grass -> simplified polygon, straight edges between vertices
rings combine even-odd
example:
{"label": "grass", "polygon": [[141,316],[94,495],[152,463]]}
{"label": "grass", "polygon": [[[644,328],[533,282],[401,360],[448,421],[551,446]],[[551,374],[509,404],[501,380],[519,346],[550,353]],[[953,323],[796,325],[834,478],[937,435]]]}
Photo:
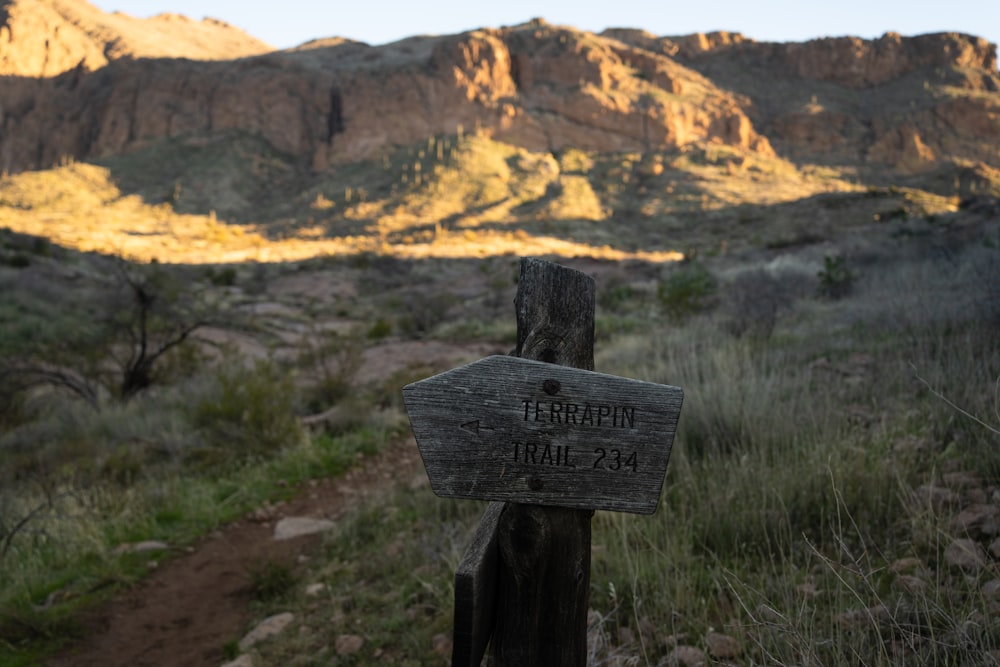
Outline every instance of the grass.
{"label": "grass", "polygon": [[[255,137],[233,131],[210,137],[182,137],[153,143],[142,149],[95,164],[69,163],[54,169],[0,178],[0,224],[16,232],[49,238],[68,248],[124,255],[138,259],[208,264],[293,261],[320,255],[353,256],[368,253],[406,257],[498,256],[509,252],[662,261],[670,251],[686,250],[673,239],[718,238],[723,231],[731,249],[754,239],[732,227],[748,207],[768,206],[777,215],[763,216],[753,230],[757,237],[777,236],[806,215],[793,206],[817,195],[845,201],[863,190],[855,170],[830,166],[802,165],[724,145],[692,145],[669,151],[599,153],[570,149],[558,155],[527,150],[477,134],[428,137],[426,141],[386,151],[381,157],[314,174],[295,158],[277,152]],[[860,200],[861,221],[897,208],[924,213],[953,210],[955,204],[917,184],[899,191],[895,206]],[[831,217],[828,224],[847,223],[854,211],[844,210]],[[23,252],[4,261],[22,263],[31,259]],[[934,183],[947,177],[944,172],[933,176]]]}
{"label": "grass", "polygon": [[[0,437],[3,482],[0,492],[0,567],[5,582],[0,596],[1,662],[27,660],[76,635],[70,629],[78,609],[144,575],[146,561],[115,550],[121,544],[146,540],[164,540],[172,549],[183,546],[269,500],[283,497],[305,480],[340,475],[355,465],[361,456],[373,454],[401,432],[401,416],[396,408],[365,410],[336,431],[306,437],[299,428],[291,403],[295,394],[278,364],[271,362],[236,370],[225,366],[143,395],[127,404],[112,404],[97,412],[81,404],[51,397],[32,420]],[[263,565],[251,576],[262,600],[277,599],[292,584],[285,574]],[[241,404],[240,414],[232,414],[233,400]],[[215,440],[224,425],[225,438]],[[214,416],[206,423],[206,409]]]}
{"label": "grass", "polygon": [[[4,492],[4,517],[22,516],[33,508],[46,507],[25,529],[13,537],[1,563],[6,583],[0,605],[5,631],[0,653],[4,661],[35,650],[39,640],[65,640],[73,637],[60,629],[74,616],[75,600],[92,605],[94,594],[106,594],[144,574],[145,562],[114,553],[118,544],[154,539],[166,542],[173,548],[181,547],[266,501],[282,497],[304,480],[340,474],[357,463],[358,456],[374,452],[394,433],[369,429],[336,437],[304,442],[284,450],[267,460],[234,466],[227,472],[209,475],[150,473],[126,488],[109,483],[81,488],[66,482],[51,500],[22,486],[15,501]],[[251,573],[257,597],[266,602],[278,598],[292,585],[287,574],[265,564]],[[49,599],[58,602],[49,608]]]}
{"label": "grass", "polygon": [[[591,594],[591,664],[662,665],[677,644],[704,648],[711,632],[735,637],[740,647],[735,664],[842,664],[891,665],[985,664],[1000,646],[1000,628],[993,619],[990,581],[996,577],[996,565],[968,571],[949,564],[944,551],[964,533],[954,527],[954,513],[920,500],[920,487],[945,484],[948,473],[970,472],[985,481],[964,493],[985,493],[996,482],[1000,353],[984,310],[968,311],[958,319],[945,302],[922,302],[914,296],[962,286],[969,292],[986,286],[932,271],[916,275],[910,262],[898,259],[859,276],[854,292],[836,301],[819,299],[811,289],[800,290],[768,336],[732,336],[721,303],[674,322],[647,289],[617,284],[602,296],[617,314],[637,322],[631,333],[609,329],[599,345],[598,370],[686,387],[685,405],[658,512],[652,517],[600,512],[594,518]],[[408,665],[440,664],[440,637],[449,633],[453,572],[483,505],[434,498],[426,489],[398,489],[341,525],[326,541],[325,555],[311,561],[303,581],[324,583],[327,596],[318,602],[302,595],[285,603],[302,615],[303,630],[259,648],[259,658],[268,664],[337,660],[339,664],[366,664],[378,658]],[[365,641],[359,653],[334,657],[337,636],[359,634]],[[975,262],[973,245],[957,261]],[[733,286],[719,279],[720,293]],[[943,307],[936,318],[925,311]]]}
{"label": "grass", "polygon": [[[205,265],[196,271],[170,266],[196,289],[247,315],[245,327],[192,361],[178,360],[167,382],[123,405],[102,396],[98,412],[49,390],[30,394],[0,415],[0,663],[29,664],[75,632],[80,609],[144,574],[144,561],[113,551],[118,544],[153,538],[181,546],[311,478],[339,475],[404,432],[398,387],[442,369],[440,359],[417,359],[365,386],[357,381],[374,346],[473,343],[511,349],[515,254],[547,254],[598,275],[598,370],[686,387],[686,402],[658,513],[649,518],[599,512],[594,519],[592,663],[661,665],[675,645],[705,646],[709,633],[724,632],[740,643],[739,664],[981,664],[1000,644],[991,591],[997,565],[966,572],[947,564],[946,550],[961,534],[951,512],[929,501],[926,488],[945,486],[948,474],[975,472],[983,483],[954,492],[985,501],[1000,479],[997,320],[998,231],[929,187],[864,187],[858,173],[832,166],[808,168],[714,144],[660,154],[534,153],[478,135],[439,137],[307,178],[295,161],[236,134],[209,144],[180,140],[99,165],[76,164],[0,180],[0,355],[16,355],[29,341],[58,342],[88,322],[105,265],[75,248]],[[295,610],[297,629],[255,648],[264,664],[439,664],[446,655],[451,624],[452,576],[482,505],[436,499],[425,487],[402,486],[342,522],[300,574],[265,561],[253,567],[259,613]],[[297,417],[339,406],[320,433],[304,433]],[[281,195],[258,207],[249,184],[273,183]],[[338,639],[361,636],[362,650],[338,656]],[[186,192],[199,179],[214,183],[207,194]],[[304,593],[314,583],[325,584],[319,596]]]}
{"label": "grass", "polygon": [[[996,378],[1000,376],[1000,357],[989,328],[976,319],[932,318],[911,294],[944,287],[937,272],[914,274],[910,263],[898,260],[881,275],[862,274],[853,293],[837,301],[820,300],[804,289],[791,309],[782,311],[769,337],[732,337],[721,304],[673,321],[654,290],[630,282],[609,287],[602,297],[632,329],[609,328],[601,340],[596,367],[605,372],[684,386],[688,394],[659,509],[652,517],[599,512],[595,518],[591,596],[593,664],[660,664],[675,644],[701,646],[710,632],[726,633],[740,642],[739,664],[979,664],[1000,642],[989,615],[988,583],[994,567],[966,574],[946,564],[943,552],[956,536],[950,514],[918,501],[915,490],[949,471],[972,470],[987,480],[997,480],[996,433],[952,408],[941,395],[988,424],[996,421]],[[297,578],[265,561],[255,571],[261,615],[293,610],[298,628],[253,649],[264,664],[310,664],[316,660],[362,665],[377,659],[412,665],[438,664],[448,652],[454,571],[483,505],[437,499],[425,488],[400,487],[340,523]],[[108,554],[112,545],[149,536],[180,544],[284,490],[274,480],[296,481],[341,472],[361,453],[371,453],[398,429],[397,413],[342,434],[303,439],[222,473],[201,477],[182,470],[157,473],[154,465],[124,488],[117,479],[59,499],[58,519],[43,526],[58,550],[19,542],[6,565],[20,583],[4,592],[9,644],[37,649],[59,633],[72,632],[73,605],[55,605],[51,612],[31,611],[52,595],[84,599],[104,581],[128,581],[142,569]],[[147,405],[101,417],[75,415],[61,433],[102,433],[107,440],[163,429],[135,424]],[[364,640],[358,653],[336,655],[337,640],[355,634]],[[927,451],[914,452],[900,446],[915,439],[929,443]],[[304,593],[315,582],[325,584],[319,596]],[[883,318],[886,302],[899,313]],[[716,289],[723,293],[731,284],[719,279]]]}
{"label": "grass", "polygon": [[[281,609],[295,612],[298,625],[306,630],[259,647],[256,652],[264,664],[309,664],[309,660],[330,661],[345,665],[366,665],[377,659],[403,665],[439,664],[450,655],[450,648],[443,650],[451,631],[453,586],[451,579],[481,505],[477,503],[441,503],[425,487],[415,491],[407,490],[390,491],[375,504],[342,523],[311,562],[305,581],[326,585],[319,600],[304,595],[305,586],[300,586],[297,598],[285,602]],[[361,652],[338,656],[335,650],[338,637],[358,634],[365,640]]]}
{"label": "grass", "polygon": [[265,603],[269,603],[282,600],[291,593],[297,582],[297,578],[293,569],[289,566],[271,559],[264,559],[249,565],[248,572],[252,594],[255,601]]}

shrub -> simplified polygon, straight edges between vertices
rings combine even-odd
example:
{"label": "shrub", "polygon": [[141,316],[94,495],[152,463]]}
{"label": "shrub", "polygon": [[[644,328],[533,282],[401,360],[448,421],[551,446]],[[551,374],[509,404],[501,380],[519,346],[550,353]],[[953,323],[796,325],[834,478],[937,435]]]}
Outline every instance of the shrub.
{"label": "shrub", "polygon": [[26,268],[31,265],[31,259],[26,255],[22,253],[17,253],[9,257],[3,259],[3,263],[12,268]]}
{"label": "shrub", "polygon": [[294,412],[295,394],[291,376],[272,360],[260,360],[252,366],[232,365],[221,370],[216,380],[216,391],[194,407],[194,422],[207,433],[207,445],[235,453],[238,458],[270,452],[300,439],[302,435],[300,424]]}
{"label": "shrub", "polygon": [[824,268],[818,272],[819,284],[817,290],[820,297],[831,299],[839,299],[845,297],[852,291],[856,276],[848,267],[846,258],[842,256],[832,256],[826,255],[824,259]]}
{"label": "shrub", "polygon": [[623,312],[628,310],[628,304],[637,298],[637,293],[634,287],[619,278],[611,278],[604,283],[598,291],[597,296],[597,303],[602,309],[613,312]]}
{"label": "shrub", "polygon": [[299,356],[299,365],[313,374],[313,381],[310,385],[308,403],[310,409],[317,410],[325,409],[338,402],[348,394],[353,380],[363,360],[361,340],[355,335],[342,336],[335,333],[324,333],[314,328],[310,335],[303,339],[304,350]]}
{"label": "shrub", "polygon": [[207,273],[207,277],[213,285],[223,287],[230,287],[235,285],[237,281],[237,272],[234,267],[230,266],[217,271],[213,268],[210,268]]}
{"label": "shrub", "polygon": [[[22,391],[45,387],[71,392],[98,410],[104,397],[109,396],[127,402],[152,386],[162,383],[164,373],[187,372],[198,365],[192,352],[182,350],[189,344],[191,335],[219,313],[217,309],[189,286],[183,273],[154,264],[138,266],[116,258],[111,264],[94,262],[94,268],[109,272],[111,276],[85,297],[87,305],[83,307],[54,292],[44,298],[60,304],[61,308],[32,305],[28,311],[38,314],[28,318],[22,333],[4,336],[4,350],[0,351],[0,371],[19,385]],[[15,299],[24,300],[24,295],[14,294]]]}
{"label": "shrub", "polygon": [[758,269],[741,274],[726,290],[724,301],[727,316],[723,326],[728,332],[737,337],[748,336],[754,338],[765,339],[770,337],[777,321],[778,313],[791,304],[792,298],[787,281],[773,275],[767,271]]}
{"label": "shrub", "polygon": [[429,333],[445,319],[448,310],[454,299],[449,294],[439,294],[429,295],[419,292],[408,295],[405,302],[399,305],[404,312],[397,319],[397,328],[400,332],[413,338],[419,338]]}
{"label": "shrub", "polygon": [[282,599],[292,592],[297,582],[297,578],[293,570],[289,565],[270,559],[264,559],[250,564],[247,568],[247,572],[253,597],[257,602],[270,602]]}
{"label": "shrub", "polygon": [[372,340],[380,340],[388,336],[392,333],[392,325],[383,318],[380,318],[372,324],[367,333],[367,337]]}
{"label": "shrub", "polygon": [[717,289],[717,281],[707,268],[698,261],[680,266],[658,287],[658,297],[666,312],[672,318],[682,320],[692,315],[706,310],[712,305],[712,301]]}
{"label": "shrub", "polygon": [[981,287],[980,308],[984,320],[992,322],[1000,322],[1000,226],[993,236],[988,236],[984,239],[982,252],[977,253],[983,257],[975,264],[973,270],[977,273]]}

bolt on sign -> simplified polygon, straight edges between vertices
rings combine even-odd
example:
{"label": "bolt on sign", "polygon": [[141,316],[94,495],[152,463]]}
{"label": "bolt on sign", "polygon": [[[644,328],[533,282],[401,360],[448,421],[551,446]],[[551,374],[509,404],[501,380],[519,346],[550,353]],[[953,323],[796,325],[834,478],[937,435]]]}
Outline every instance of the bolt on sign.
{"label": "bolt on sign", "polygon": [[441,497],[507,501],[530,504],[651,514],[657,507],[684,394],[680,388],[508,356],[492,356],[404,387],[403,396],[411,424],[433,491]]}
{"label": "bolt on sign", "polygon": [[492,356],[404,387],[402,393],[416,441],[434,492],[443,497],[492,500],[456,572],[453,666],[478,667],[488,645],[491,664],[501,667],[582,667],[586,664],[592,511],[598,509],[649,514],[657,508],[683,398],[682,389],[593,372],[595,282],[588,275],[538,259],[522,257],[515,305],[518,334],[514,356]]}

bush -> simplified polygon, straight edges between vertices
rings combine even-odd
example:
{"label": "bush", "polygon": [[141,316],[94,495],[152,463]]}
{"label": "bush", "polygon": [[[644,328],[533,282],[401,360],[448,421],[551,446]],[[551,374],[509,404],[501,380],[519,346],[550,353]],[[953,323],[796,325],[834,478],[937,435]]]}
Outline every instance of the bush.
{"label": "bush", "polygon": [[[12,293],[13,310],[27,313],[17,330],[4,332],[0,354],[0,371],[19,385],[23,392],[42,387],[71,392],[97,410],[108,396],[127,402],[151,387],[184,372],[189,372],[200,365],[195,350],[186,350],[195,331],[220,314],[217,308],[191,287],[183,272],[153,264],[145,265],[131,264],[122,259],[92,263],[93,270],[110,273],[106,280],[92,282],[75,302],[53,288]],[[36,303],[22,307],[30,294]]]}
{"label": "bush", "polygon": [[429,333],[445,319],[448,310],[455,299],[447,294],[440,294],[428,295],[421,292],[408,294],[404,303],[400,304],[400,308],[403,312],[397,319],[397,329],[403,334],[413,338],[420,338]]}
{"label": "bush", "polygon": [[209,268],[207,272],[207,277],[213,285],[221,287],[231,287],[236,284],[238,275],[235,267],[229,266],[217,271],[213,268]]}
{"label": "bush", "polygon": [[367,337],[372,340],[380,340],[388,336],[392,333],[392,325],[383,318],[379,318],[372,324],[367,333]]}
{"label": "bush", "polygon": [[247,567],[247,572],[253,597],[257,602],[271,602],[283,599],[293,591],[298,579],[292,568],[288,565],[269,558],[257,561]]}
{"label": "bush", "polygon": [[973,270],[977,272],[981,286],[980,308],[984,321],[995,322],[1000,321],[1000,227],[998,227],[994,235],[985,237],[983,244],[982,258],[977,263],[973,259],[974,266]]}
{"label": "bush", "polygon": [[621,278],[613,277],[604,283],[598,291],[597,296],[597,303],[604,310],[618,313],[628,311],[628,305],[632,302],[639,296],[633,286],[624,282]]}
{"label": "bush", "polygon": [[818,272],[819,284],[817,289],[819,297],[830,299],[840,299],[851,293],[857,276],[848,268],[846,259],[842,256],[832,256],[826,255],[824,259],[824,268]]}
{"label": "bush", "polygon": [[739,338],[745,336],[761,339],[769,338],[773,331],[780,311],[790,306],[792,298],[788,281],[775,276],[764,270],[759,269],[741,274],[727,289],[724,300],[726,315],[724,326],[729,333]]}
{"label": "bush", "polygon": [[26,255],[22,253],[17,253],[3,259],[3,263],[12,268],[26,268],[31,265],[31,259]]}
{"label": "bush", "polygon": [[302,342],[304,349],[300,354],[298,362],[300,367],[311,374],[313,379],[309,386],[306,404],[311,411],[324,410],[337,403],[349,393],[353,380],[363,361],[363,351],[361,340],[355,335],[339,335],[335,333],[325,333],[314,328],[310,335],[304,338]]}
{"label": "bush", "polygon": [[233,453],[239,458],[268,453],[298,440],[303,436],[299,422],[294,412],[295,393],[291,377],[275,362],[269,359],[256,362],[252,367],[233,365],[220,371],[215,392],[198,403],[194,410],[194,422],[207,433],[207,445]]}
{"label": "bush", "polygon": [[658,297],[666,312],[672,318],[681,320],[710,308],[717,289],[717,281],[707,268],[701,263],[693,262],[677,268],[658,288]]}

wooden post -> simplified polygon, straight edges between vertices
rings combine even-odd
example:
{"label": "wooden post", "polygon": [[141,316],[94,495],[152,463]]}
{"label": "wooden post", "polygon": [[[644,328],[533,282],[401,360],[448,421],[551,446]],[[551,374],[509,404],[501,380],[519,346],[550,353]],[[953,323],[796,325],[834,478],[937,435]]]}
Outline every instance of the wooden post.
{"label": "wooden post", "polygon": [[[491,647],[491,658],[496,667],[582,667],[586,666],[590,574],[591,520],[594,511],[509,503],[501,516],[498,530],[499,564],[496,619]],[[594,368],[594,335],[595,283],[589,276],[562,266],[530,258],[522,258],[516,302],[517,322],[517,344],[515,355],[524,358],[589,370]]]}
{"label": "wooden post", "polygon": [[452,667],[479,667],[494,627],[496,610],[497,526],[505,504],[493,501],[488,507],[456,571],[455,580],[455,601]]}
{"label": "wooden post", "polygon": [[683,398],[683,389],[593,372],[595,284],[591,278],[577,271],[535,259],[523,259],[516,303],[518,334],[515,356],[491,356],[404,387],[403,398],[432,489],[441,497],[497,500],[487,512],[456,574],[454,666],[478,667],[488,641],[494,667],[583,667],[586,663],[590,565],[591,518],[595,509],[650,514],[657,508]]}

